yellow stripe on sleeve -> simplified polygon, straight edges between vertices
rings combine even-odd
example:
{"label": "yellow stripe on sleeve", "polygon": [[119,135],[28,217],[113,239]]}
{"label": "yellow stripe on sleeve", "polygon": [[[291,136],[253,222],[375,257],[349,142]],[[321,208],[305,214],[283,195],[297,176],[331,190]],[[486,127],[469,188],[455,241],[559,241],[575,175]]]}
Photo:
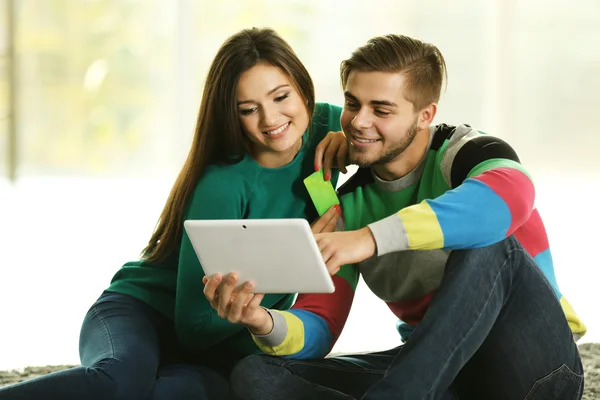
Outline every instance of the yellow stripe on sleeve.
{"label": "yellow stripe on sleeve", "polygon": [[579,318],[575,312],[573,308],[563,295],[560,300],[560,303],[565,314],[570,328],[571,328],[572,332],[580,338],[587,332],[587,328]]}
{"label": "yellow stripe on sleeve", "polygon": [[301,351],[304,347],[304,325],[298,317],[289,312],[273,310],[271,308],[270,312],[277,313],[283,316],[286,321],[288,330],[285,338],[282,343],[274,347],[266,346],[254,337],[253,338],[254,341],[261,350],[266,354],[276,356],[292,355]]}
{"label": "yellow stripe on sleeve", "polygon": [[436,215],[428,203],[425,200],[420,203],[400,210],[398,214],[402,220],[408,239],[409,248],[413,250],[427,250],[444,248],[444,240],[442,231]]}

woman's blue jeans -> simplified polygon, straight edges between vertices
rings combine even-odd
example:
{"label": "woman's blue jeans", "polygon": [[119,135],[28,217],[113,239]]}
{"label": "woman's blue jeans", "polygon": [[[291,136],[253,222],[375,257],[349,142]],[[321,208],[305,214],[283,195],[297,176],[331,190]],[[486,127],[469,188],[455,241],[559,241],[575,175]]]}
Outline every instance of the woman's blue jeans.
{"label": "woman's blue jeans", "polygon": [[82,366],[58,372],[0,389],[0,400],[53,398],[60,399],[190,399],[199,400],[226,399],[229,395],[228,376],[234,360],[230,362],[223,357],[208,356],[193,360],[186,358],[185,353],[180,347],[172,321],[143,302],[125,294],[105,292],[89,310],[83,322],[80,337],[80,357]]}

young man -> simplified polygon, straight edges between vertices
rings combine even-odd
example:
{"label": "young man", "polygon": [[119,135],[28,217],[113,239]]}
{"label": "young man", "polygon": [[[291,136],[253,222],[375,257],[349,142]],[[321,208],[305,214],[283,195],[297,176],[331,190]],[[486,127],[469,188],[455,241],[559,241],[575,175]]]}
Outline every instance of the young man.
{"label": "young man", "polygon": [[[373,38],[341,64],[341,78],[346,100],[341,120],[350,148],[353,163],[361,168],[339,191],[346,231],[316,235],[324,259],[333,274],[343,265],[357,264],[367,285],[401,319],[398,328],[405,345],[380,353],[302,361],[256,355],[243,360],[235,369],[231,381],[236,395],[244,399],[437,399],[572,400],[582,398],[583,370],[574,338],[585,334],[585,328],[559,291],[554,274],[546,232],[534,202],[534,189],[531,178],[508,143],[464,125],[455,127],[443,124],[432,126],[446,70],[443,57],[437,47],[405,36],[391,35]],[[281,336],[287,327],[275,324],[270,336]]]}

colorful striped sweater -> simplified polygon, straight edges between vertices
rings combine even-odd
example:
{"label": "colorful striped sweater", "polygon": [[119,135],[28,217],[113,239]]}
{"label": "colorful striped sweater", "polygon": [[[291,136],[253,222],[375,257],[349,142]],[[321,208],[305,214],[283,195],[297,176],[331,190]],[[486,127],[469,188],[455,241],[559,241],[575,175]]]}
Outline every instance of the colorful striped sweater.
{"label": "colorful striped sweater", "polygon": [[273,317],[274,327],[270,334],[262,336],[254,336],[254,340],[264,353],[271,355],[300,359],[321,358],[328,354],[337,340],[345,324],[351,306],[358,280],[358,270],[353,266],[343,266],[333,279],[335,290],[334,294],[300,294],[292,309],[286,311],[268,310]]}
{"label": "colorful striped sweater", "polygon": [[420,164],[406,176],[391,182],[381,180],[369,169],[361,169],[339,189],[346,230],[354,230],[369,226],[375,238],[378,254],[358,264],[365,282],[376,295],[385,301],[391,310],[400,320],[398,327],[403,339],[407,338],[426,312],[433,295],[440,284],[450,250],[483,247],[499,241],[513,234],[532,257],[548,279],[563,308],[575,337],[585,334],[586,329],[560,291],[555,277],[552,258],[547,236],[541,217],[534,204],[535,192],[532,180],[512,148],[502,140],[485,134],[465,125],[455,127],[442,124],[431,128],[431,138],[428,151]]}

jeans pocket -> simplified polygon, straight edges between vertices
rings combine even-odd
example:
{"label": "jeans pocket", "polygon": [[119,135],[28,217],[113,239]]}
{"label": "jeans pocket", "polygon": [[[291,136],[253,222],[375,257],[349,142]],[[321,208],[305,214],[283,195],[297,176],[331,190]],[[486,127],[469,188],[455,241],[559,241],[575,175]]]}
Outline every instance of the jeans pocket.
{"label": "jeans pocket", "polygon": [[524,400],[578,400],[582,397],[584,377],[583,373],[579,374],[571,370],[567,365],[563,365],[546,376],[537,381],[527,395]]}

